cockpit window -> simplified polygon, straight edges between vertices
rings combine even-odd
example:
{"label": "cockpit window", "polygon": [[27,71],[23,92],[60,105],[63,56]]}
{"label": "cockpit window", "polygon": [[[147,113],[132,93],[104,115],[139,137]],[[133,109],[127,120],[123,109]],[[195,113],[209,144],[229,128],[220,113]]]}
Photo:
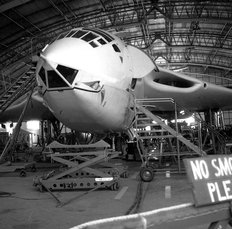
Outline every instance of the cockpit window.
{"label": "cockpit window", "polygon": [[96,42],[93,41],[89,43],[93,48],[98,47],[98,44],[97,46]]}
{"label": "cockpit window", "polygon": [[86,34],[88,32],[80,30],[76,32],[73,36],[73,37],[78,38],[79,38]]}
{"label": "cockpit window", "polygon": [[99,35],[103,37],[106,41],[110,42],[114,40],[114,38],[110,35],[102,31],[95,29],[86,29],[93,32],[94,32]]}
{"label": "cockpit window", "polygon": [[77,31],[73,30],[69,32],[66,37],[70,37]]}
{"label": "cockpit window", "polygon": [[71,84],[72,84],[74,80],[76,75],[78,72],[79,71],[65,66],[59,65],[58,64],[57,69],[66,80]]}
{"label": "cockpit window", "polygon": [[117,45],[115,44],[112,45],[112,46],[116,53],[117,52],[121,52]]}
{"label": "cockpit window", "polygon": [[106,41],[101,38],[97,40],[99,43],[103,45],[106,44]]}
{"label": "cockpit window", "polygon": [[81,38],[82,39],[88,42],[98,37],[96,36],[98,35],[96,35],[91,32],[88,33],[88,34]]}
{"label": "cockpit window", "polygon": [[42,66],[39,72],[39,75],[45,85],[47,85],[46,82],[46,78],[45,71],[43,67]]}
{"label": "cockpit window", "polygon": [[[56,39],[60,39],[65,37],[80,38],[85,41],[89,43],[93,48],[99,47],[99,46],[107,44],[109,42],[113,41],[114,39],[110,34],[106,33],[103,31],[96,29],[91,29],[83,28],[78,30],[74,29],[67,33],[62,34]],[[114,47],[113,47],[116,52],[120,52],[120,50]]]}
{"label": "cockpit window", "polygon": [[49,70],[47,71],[48,79],[48,84],[49,88],[54,88],[69,87],[62,79],[54,70]]}

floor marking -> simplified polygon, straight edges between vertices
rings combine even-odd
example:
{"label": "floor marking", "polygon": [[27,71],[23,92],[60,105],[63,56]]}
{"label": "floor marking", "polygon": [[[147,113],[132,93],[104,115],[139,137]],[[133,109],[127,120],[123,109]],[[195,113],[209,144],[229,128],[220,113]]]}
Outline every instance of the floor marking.
{"label": "floor marking", "polygon": [[166,171],[166,178],[170,178],[170,171]]}
{"label": "floor marking", "polygon": [[119,200],[121,199],[126,192],[128,188],[128,186],[124,186],[118,193],[115,197],[114,199]]}
{"label": "floor marking", "polygon": [[136,179],[139,173],[140,172],[135,172],[130,178],[132,179]]}
{"label": "floor marking", "polygon": [[170,199],[171,197],[171,186],[165,186],[165,199]]}

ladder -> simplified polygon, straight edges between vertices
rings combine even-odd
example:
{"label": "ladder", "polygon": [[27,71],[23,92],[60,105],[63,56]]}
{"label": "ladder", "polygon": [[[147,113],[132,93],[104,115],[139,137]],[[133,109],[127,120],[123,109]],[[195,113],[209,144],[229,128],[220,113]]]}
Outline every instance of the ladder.
{"label": "ladder", "polygon": [[[173,99],[165,98],[161,98],[159,99],[139,99],[135,100],[135,115],[134,128],[136,136],[137,146],[142,162],[142,168],[140,172],[140,175],[143,181],[151,181],[154,175],[155,165],[151,161],[152,157],[161,160],[163,156],[167,156],[172,157],[178,160],[178,171],[181,172],[181,164],[180,162],[181,156],[185,155],[187,156],[195,154],[199,156],[203,156],[207,154],[198,146],[183,136],[178,132],[177,121],[177,117],[176,106]],[[170,125],[166,124],[164,120],[158,116],[153,114],[150,109],[158,108],[159,103],[170,103],[175,105],[175,111],[176,127],[172,128]],[[180,153],[180,141],[188,149],[187,153]],[[166,143],[171,151],[164,154],[163,152],[164,144]],[[153,148],[154,153],[150,151],[149,146],[150,142],[153,146],[154,145],[160,144],[159,147]],[[174,137],[176,140],[176,145],[171,144]]]}
{"label": "ladder", "polygon": [[13,102],[28,91],[34,88],[35,86],[35,71],[36,69],[35,64],[32,64],[29,70],[23,74],[0,96],[0,113],[4,112]]}
{"label": "ladder", "polygon": [[[150,111],[142,106],[137,105],[137,108],[142,112],[149,118],[153,121],[154,121],[162,128],[161,130],[162,132],[166,131],[166,133],[162,135],[158,136],[160,138],[175,137],[184,144],[196,153],[202,156],[207,154],[197,146],[185,138],[179,133],[168,125],[159,117],[150,112]],[[143,137],[138,137],[141,139],[143,139]],[[154,138],[158,138],[155,135]],[[145,125],[149,124],[150,126],[150,123],[148,123]],[[149,131],[150,133],[153,131]]]}

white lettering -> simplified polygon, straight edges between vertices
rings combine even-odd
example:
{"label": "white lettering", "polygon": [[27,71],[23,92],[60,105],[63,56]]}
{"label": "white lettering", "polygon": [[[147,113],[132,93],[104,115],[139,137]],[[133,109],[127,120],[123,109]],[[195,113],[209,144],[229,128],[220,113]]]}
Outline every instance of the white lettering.
{"label": "white lettering", "polygon": [[229,160],[229,164],[232,171],[232,157],[228,157],[230,158],[227,160]]}
{"label": "white lettering", "polygon": [[209,178],[209,173],[207,163],[203,160],[200,161],[200,166],[202,174],[203,175],[205,179]]}
{"label": "white lettering", "polygon": [[212,165],[217,171],[215,174],[216,177],[220,176],[221,172],[220,173],[220,168],[216,165],[217,159],[213,159],[211,162]]}
{"label": "white lettering", "polygon": [[219,186],[217,182],[215,182],[215,186],[218,198],[219,201],[223,201],[227,199],[226,196],[222,196],[220,190]]}
{"label": "white lettering", "polygon": [[95,181],[99,182],[104,181],[112,181],[113,179],[113,177],[104,177],[106,178],[102,177],[104,178],[95,178]]}
{"label": "white lettering", "polygon": [[195,161],[195,163],[192,161],[190,161],[190,162],[192,169],[192,170],[194,177],[195,180],[202,179],[202,176],[200,168],[199,161]]}
{"label": "white lettering", "polygon": [[224,163],[221,158],[218,158],[219,166],[221,170],[221,176],[226,176],[224,175],[228,176],[226,175],[231,175],[231,170],[226,157],[225,159],[224,157]]}
{"label": "white lettering", "polygon": [[230,195],[231,190],[230,187],[226,186],[231,184],[231,181],[229,180],[225,180],[227,181],[222,181],[222,182],[225,192],[227,199],[232,199],[232,195]]}
{"label": "white lettering", "polygon": [[199,160],[201,161],[196,160],[195,163],[192,161],[190,161],[190,162],[192,169],[194,177],[195,180],[202,179],[203,179],[204,176],[205,179],[209,178],[209,173],[207,163],[203,160]]}
{"label": "white lettering", "polygon": [[214,183],[207,183],[208,188],[210,196],[211,202],[215,202],[215,199],[213,194],[216,190]]}

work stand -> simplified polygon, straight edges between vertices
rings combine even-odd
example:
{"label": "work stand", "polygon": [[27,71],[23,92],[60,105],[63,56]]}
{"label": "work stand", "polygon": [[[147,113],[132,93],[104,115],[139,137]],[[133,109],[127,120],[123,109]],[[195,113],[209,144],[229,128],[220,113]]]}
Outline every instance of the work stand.
{"label": "work stand", "polygon": [[[195,143],[184,137],[178,129],[177,121],[178,117],[177,113],[178,113],[177,105],[173,99],[167,98],[161,98],[153,99],[138,99],[135,101],[135,105],[134,109],[135,113],[135,119],[134,126],[136,137],[137,147],[142,163],[140,174],[141,179],[145,182],[149,182],[153,181],[154,173],[158,170],[152,162],[153,161],[159,161],[159,165],[163,159],[170,157],[177,162],[177,172],[181,172],[182,168],[181,161],[183,157],[196,156],[202,156],[207,154],[197,145]],[[175,127],[168,125],[161,116],[154,115],[155,111],[155,108],[159,107],[160,103],[174,110],[175,123]],[[164,146],[165,142],[169,149],[169,153],[164,152]],[[187,152],[181,152],[181,145],[185,147]],[[149,146],[153,148],[153,152],[149,150]]]}
{"label": "work stand", "polygon": [[36,177],[34,180],[34,186],[38,187],[41,192],[44,189],[51,191],[87,189],[109,188],[112,190],[116,190],[119,188],[119,184],[120,176],[125,177],[127,176],[127,172],[125,167],[121,166],[116,166],[113,164],[108,162],[109,160],[119,156],[120,152],[111,151],[107,150],[99,150],[95,151],[91,151],[74,153],[55,153],[50,155],[52,161],[55,161],[63,165],[63,171],[59,172],[58,173],[54,171],[49,173],[45,176],[41,177]]}

